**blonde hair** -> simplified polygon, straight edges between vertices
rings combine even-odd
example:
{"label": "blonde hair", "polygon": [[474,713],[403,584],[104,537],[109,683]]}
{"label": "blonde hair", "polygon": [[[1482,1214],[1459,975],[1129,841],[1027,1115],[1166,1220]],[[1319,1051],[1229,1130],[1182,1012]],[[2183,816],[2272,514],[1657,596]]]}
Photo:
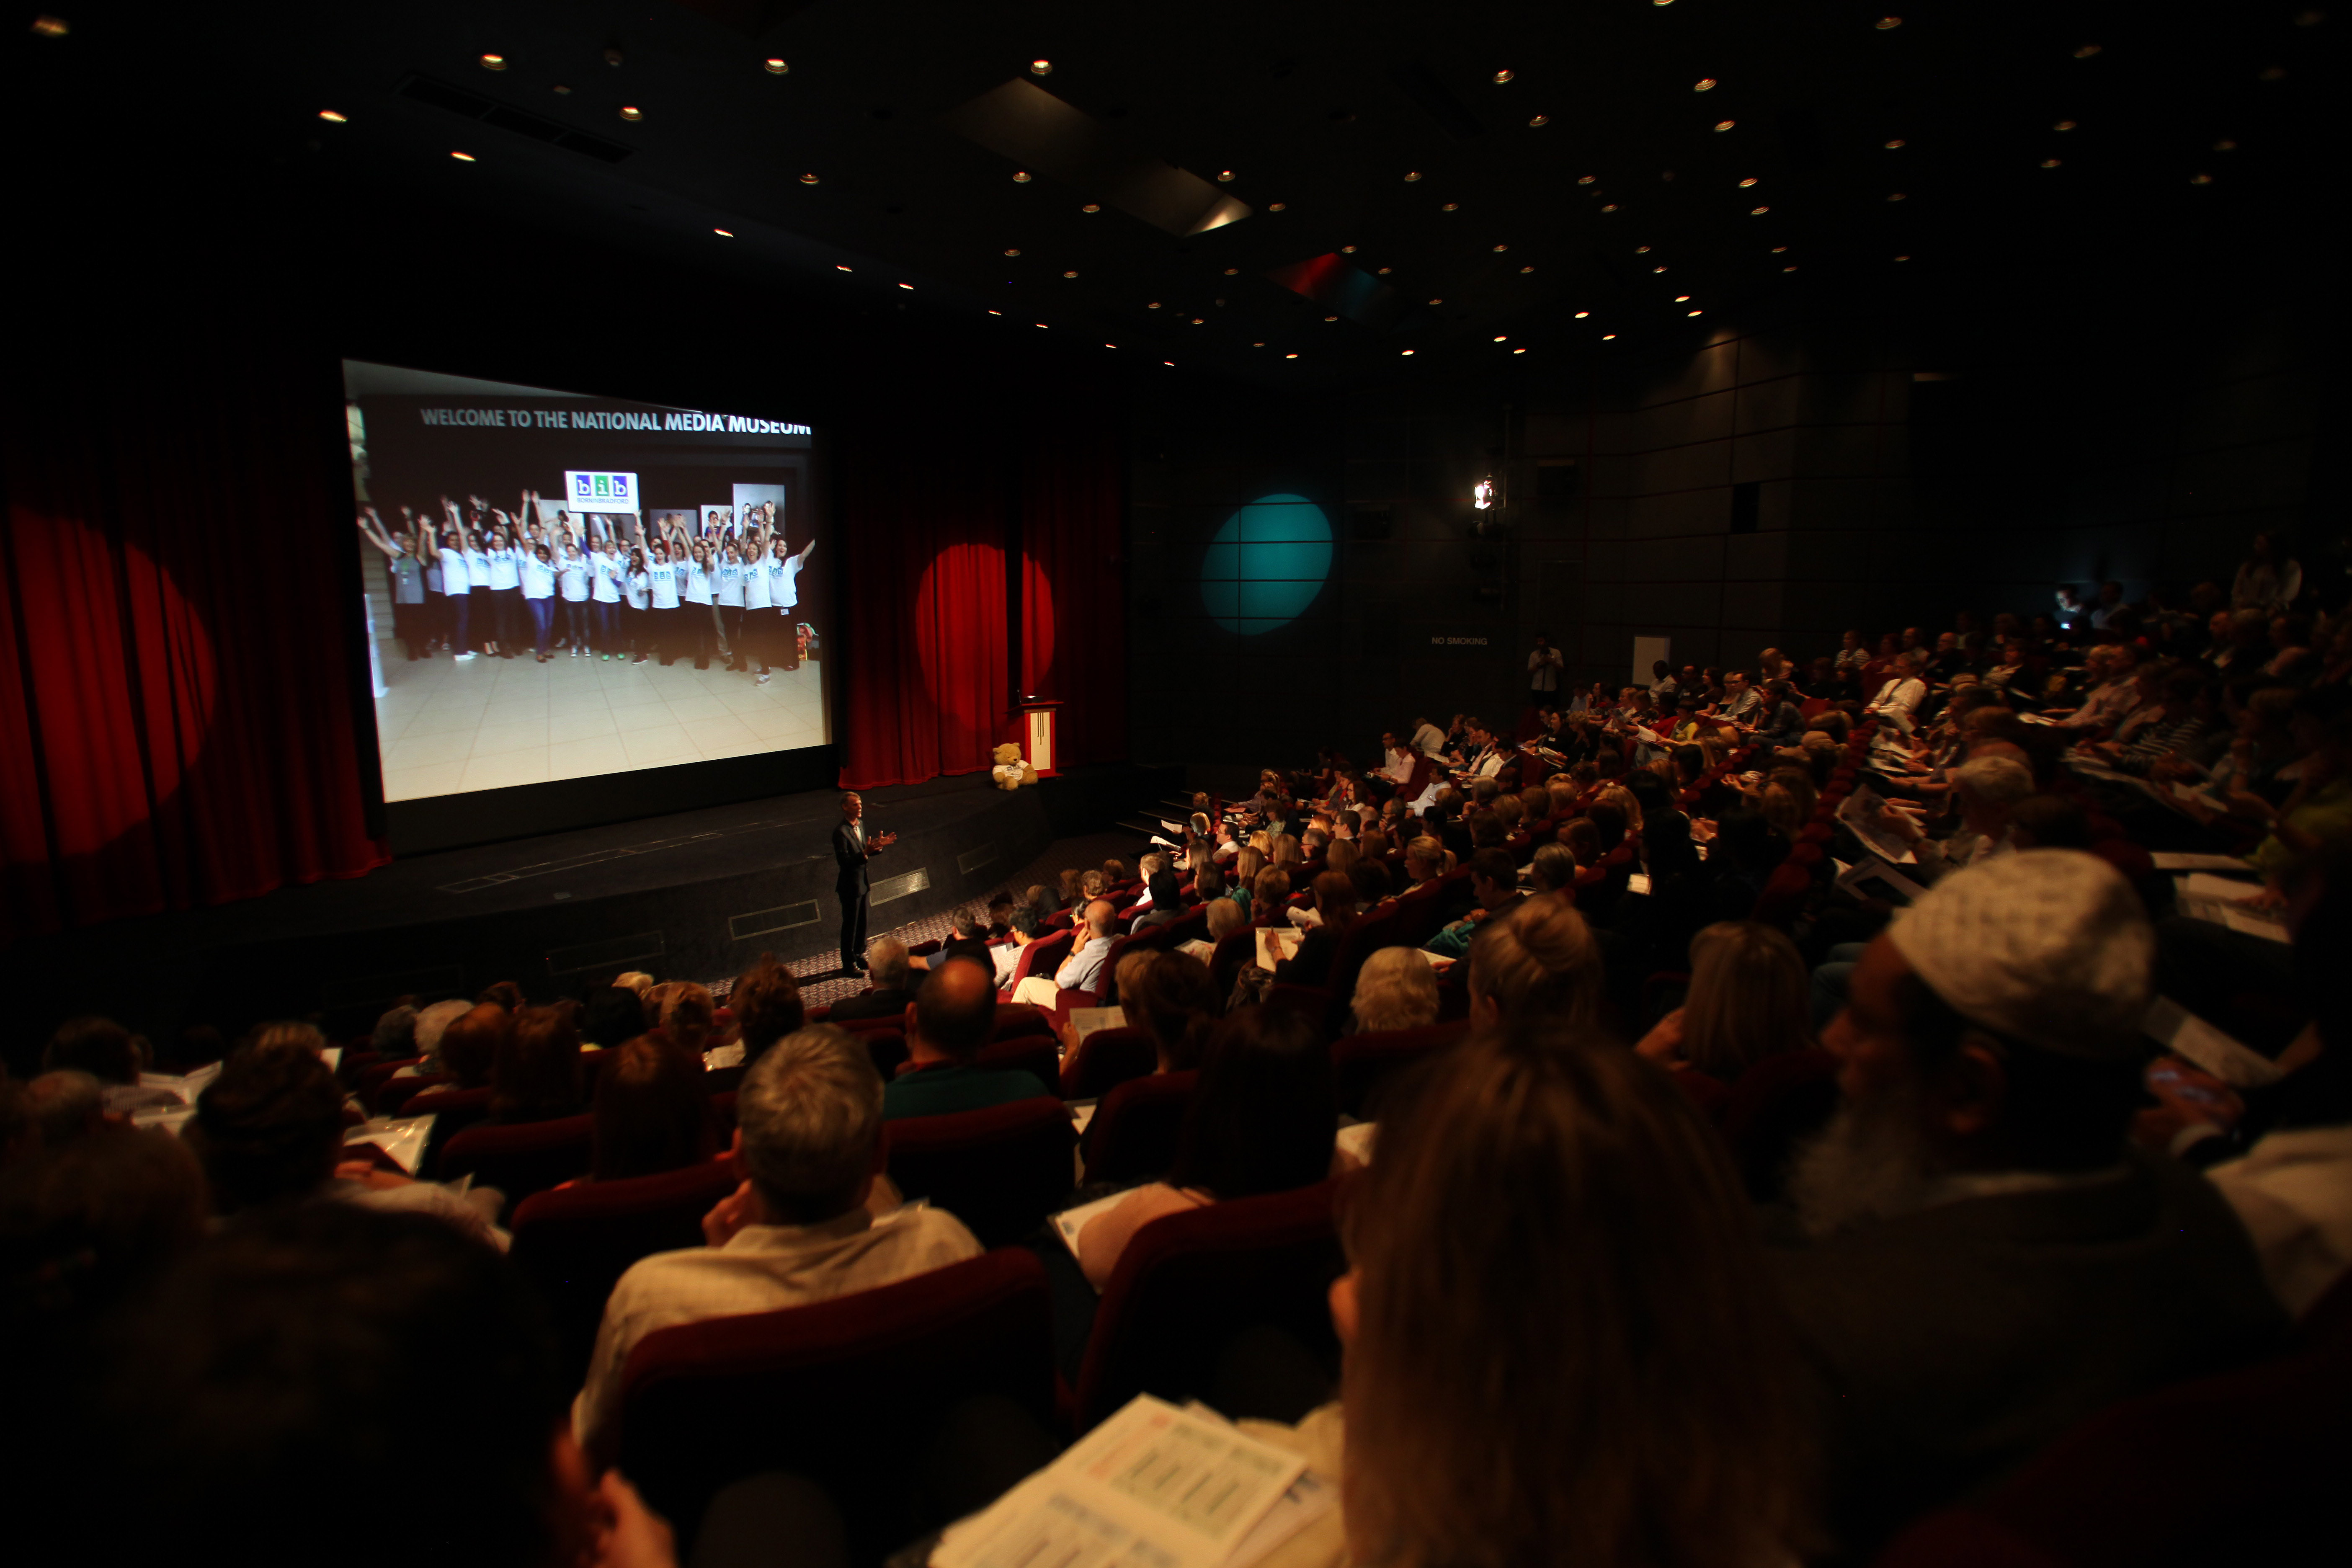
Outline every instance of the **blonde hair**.
{"label": "blonde hair", "polygon": [[1343,873],[1350,871],[1359,858],[1359,849],[1353,841],[1335,838],[1328,847],[1325,853],[1326,870]]}
{"label": "blonde hair", "polygon": [[1616,807],[1623,816],[1628,835],[1639,835],[1643,826],[1642,809],[1636,797],[1622,784],[1612,784],[1602,786],[1594,804],[1605,804]]}
{"label": "blonde hair", "polygon": [[1404,854],[1408,865],[1417,862],[1434,874],[1442,874],[1447,868],[1448,853],[1439,839],[1423,835],[1406,844]]}
{"label": "blonde hair", "polygon": [[1247,917],[1238,903],[1230,899],[1220,898],[1210,902],[1208,907],[1207,926],[1210,941],[1213,942],[1247,924]]}
{"label": "blonde hair", "polygon": [[1376,951],[1366,959],[1358,976],[1351,1002],[1354,1029],[1358,1032],[1380,1032],[1419,1027],[1434,1022],[1441,1005],[1433,969],[1416,949],[1391,946]]}
{"label": "blonde hair", "polygon": [[1253,847],[1242,849],[1235,857],[1234,869],[1234,886],[1247,888],[1254,887],[1257,875],[1266,867],[1266,858],[1259,849]]}
{"label": "blonde hair", "polygon": [[715,1004],[709,989],[697,983],[680,982],[665,988],[669,993],[661,1005],[658,1026],[673,1046],[698,1056],[711,1035],[715,1016]]}
{"label": "blonde hair", "polygon": [[1813,1046],[1809,973],[1793,942],[1778,929],[1757,921],[1722,921],[1703,928],[1690,942],[1692,977],[1683,1014],[1683,1055],[1693,1067],[1727,1083],[1767,1057]]}
{"label": "blonde hair", "polygon": [[1273,848],[1270,836],[1265,829],[1258,829],[1250,833],[1245,842],[1245,847],[1271,858]]}
{"label": "blonde hair", "polygon": [[1286,833],[1276,837],[1273,842],[1270,861],[1276,867],[1286,868],[1304,864],[1299,837]]}
{"label": "blonde hair", "polygon": [[1472,942],[1468,957],[1468,988],[1471,999],[1491,998],[1506,1020],[1537,1013],[1559,1019],[1580,1036],[1599,1028],[1606,982],[1600,946],[1584,919],[1565,898],[1547,896],[1525,900],[1504,919],[1486,924]]}
{"label": "blonde hair", "polygon": [[1357,1279],[1358,1327],[1342,1373],[1348,1449],[1341,1508],[1351,1561],[1393,1568],[1504,1568],[1574,1563],[1716,1564],[1742,1568],[1799,1560],[1811,1544],[1801,1510],[1808,1488],[1796,1363],[1745,1199],[1721,1140],[1664,1072],[1631,1052],[1590,1043],[1549,1019],[1465,1042],[1386,1116],[1360,1201],[1346,1205],[1342,1233]]}

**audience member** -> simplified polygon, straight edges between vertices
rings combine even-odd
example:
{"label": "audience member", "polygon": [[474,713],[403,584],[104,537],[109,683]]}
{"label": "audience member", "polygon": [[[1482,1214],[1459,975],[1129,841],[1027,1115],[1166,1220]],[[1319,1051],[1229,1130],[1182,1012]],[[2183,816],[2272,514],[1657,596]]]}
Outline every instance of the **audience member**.
{"label": "audience member", "polygon": [[1601,946],[1584,920],[1571,905],[1558,899],[1527,900],[1505,917],[1483,926],[1468,949],[1468,989],[1472,1020],[1482,1026],[1539,1013],[1556,1016],[1581,1037],[1600,1027],[1606,984]]}
{"label": "audience member", "polygon": [[1422,1027],[1435,1021],[1440,1002],[1433,968],[1417,951],[1404,947],[1385,947],[1369,955],[1359,973],[1350,1003],[1353,1031],[1360,1033],[1385,1032]]}
{"label": "audience member", "polygon": [[589,1181],[616,1181],[680,1169],[710,1158],[715,1146],[704,1073],[698,1065],[651,1039],[643,1036],[622,1046],[598,1074],[591,1114],[592,1159]]}
{"label": "audience member", "polygon": [[1114,908],[1106,900],[1097,900],[1087,905],[1085,928],[1050,977],[1031,973],[1016,987],[1013,1000],[1052,1010],[1058,1009],[1063,993],[1074,991],[1094,994],[1114,938]]}
{"label": "audience member", "polygon": [[901,1014],[914,1000],[915,977],[904,942],[885,935],[871,940],[866,950],[870,984],[868,991],[833,1004],[827,1017],[836,1020],[887,1018]]}
{"label": "audience member", "polygon": [[885,1089],[882,1113],[885,1121],[971,1110],[1034,1097],[1048,1090],[1027,1070],[980,1068],[975,1060],[993,1035],[998,998],[991,970],[976,963],[960,959],[936,968],[922,984],[908,1011],[908,1065]]}
{"label": "audience member", "polygon": [[762,952],[753,965],[738,978],[728,997],[742,1053],[741,1065],[750,1066],[775,1041],[802,1028],[806,1014],[793,974],[769,953]]}
{"label": "audience member", "polygon": [[1691,978],[1685,1003],[1655,1025],[1636,1047],[1639,1053],[1671,1067],[1698,1071],[1727,1086],[1766,1057],[1812,1047],[1808,973],[1797,947],[1784,932],[1760,922],[1742,921],[1712,923],[1691,941]]}
{"label": "audience member", "polygon": [[1143,1029],[1154,1042],[1159,1073],[1187,1071],[1199,1068],[1206,1043],[1216,1024],[1221,1000],[1206,963],[1192,954],[1177,952],[1158,955],[1139,971],[1131,986],[1122,986],[1123,1009],[1130,1026]]}
{"label": "audience member", "polygon": [[879,1224],[866,1205],[884,1161],[883,1084],[863,1046],[845,1031],[818,1025],[775,1043],[746,1074],[740,1091],[733,1153],[745,1182],[704,1219],[707,1247],[656,1254],[632,1266],[614,1288],[600,1327],[586,1382],[573,1406],[573,1431],[592,1453],[610,1439],[627,1355],[647,1333],[679,1324],[839,1298],[977,1256],[981,1247],[958,1219],[935,1207],[902,1208]]}
{"label": "audience member", "polygon": [[583,1108],[580,1058],[580,1038],[575,1020],[576,1004],[522,1008],[499,1041],[491,1069],[488,1121],[495,1123],[522,1123],[578,1115]]}

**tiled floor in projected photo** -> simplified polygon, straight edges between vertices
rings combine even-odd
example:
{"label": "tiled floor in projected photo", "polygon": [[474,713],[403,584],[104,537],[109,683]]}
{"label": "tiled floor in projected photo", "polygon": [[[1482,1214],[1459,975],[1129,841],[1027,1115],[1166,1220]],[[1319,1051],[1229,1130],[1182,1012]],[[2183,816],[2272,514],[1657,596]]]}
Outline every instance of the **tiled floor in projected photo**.
{"label": "tiled floor in projected photo", "polygon": [[375,702],[388,802],[684,763],[825,743],[822,666],[804,661],[797,670],[776,669],[766,686],[720,665],[698,672],[689,658],[665,668],[656,658],[637,666],[622,659],[576,658],[562,648],[544,666],[527,654],[508,660],[483,656],[460,664],[443,653],[412,663],[394,641],[378,646],[387,694]]}

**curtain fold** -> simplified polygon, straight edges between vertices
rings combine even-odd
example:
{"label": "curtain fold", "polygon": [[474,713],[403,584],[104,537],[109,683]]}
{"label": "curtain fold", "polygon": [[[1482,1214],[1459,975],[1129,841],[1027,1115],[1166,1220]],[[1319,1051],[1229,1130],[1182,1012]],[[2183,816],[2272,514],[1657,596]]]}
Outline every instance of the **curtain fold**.
{"label": "curtain fold", "polygon": [[1021,548],[1025,558],[1020,690],[1060,701],[1058,767],[1120,761],[1128,756],[1126,605],[1123,552],[1124,422],[1109,399],[1059,400],[1033,411],[1023,427],[1021,486]]}
{"label": "curtain fold", "polygon": [[341,399],[331,363],[222,330],[207,339],[140,340],[133,356],[84,343],[20,359],[7,381],[0,453],[0,942],[111,918],[250,896],[289,883],[361,874],[390,858],[366,824],[372,741],[354,722],[351,497],[331,446]]}

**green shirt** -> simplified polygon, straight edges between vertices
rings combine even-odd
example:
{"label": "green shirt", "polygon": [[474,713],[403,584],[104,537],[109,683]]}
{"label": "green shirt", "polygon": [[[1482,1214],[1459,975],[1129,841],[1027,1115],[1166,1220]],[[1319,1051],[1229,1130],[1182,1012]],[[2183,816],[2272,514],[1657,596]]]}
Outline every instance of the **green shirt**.
{"label": "green shirt", "polygon": [[946,1063],[908,1071],[885,1086],[884,1120],[949,1114],[977,1110],[1044,1095],[1049,1091],[1033,1073],[1017,1069],[995,1069]]}

